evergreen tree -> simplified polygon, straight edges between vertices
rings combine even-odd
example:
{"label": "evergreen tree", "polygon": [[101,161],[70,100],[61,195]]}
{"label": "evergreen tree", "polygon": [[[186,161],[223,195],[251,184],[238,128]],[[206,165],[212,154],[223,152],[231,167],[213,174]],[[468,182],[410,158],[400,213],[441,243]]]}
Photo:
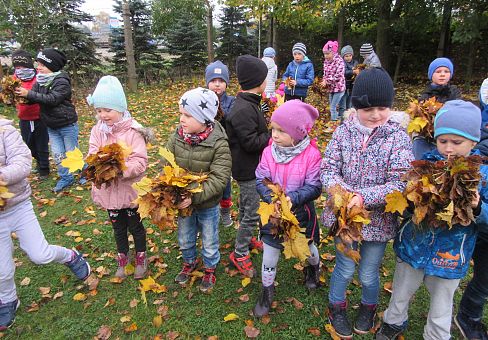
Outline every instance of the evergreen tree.
{"label": "evergreen tree", "polygon": [[[159,69],[163,69],[163,64],[156,44],[151,32],[151,14],[149,4],[143,0],[129,0],[130,18],[133,30],[134,49],[135,61],[139,79],[146,79],[151,78],[151,74],[157,73]],[[112,59],[115,69],[118,74],[126,74],[126,61],[124,37],[124,32],[122,27],[117,29],[113,29],[110,35],[110,51],[116,54]],[[122,16],[122,0],[117,0],[113,10]]]}
{"label": "evergreen tree", "polygon": [[252,53],[253,41],[253,37],[248,35],[247,24],[242,7],[224,7],[223,10],[224,15],[220,19],[221,26],[218,40],[220,44],[216,51],[217,57],[222,60],[224,59],[228,66],[232,65],[236,57],[240,55]]}
{"label": "evergreen tree", "polygon": [[204,66],[206,63],[206,34],[203,24],[195,21],[188,17],[183,16],[177,20],[172,30],[169,31],[167,35],[167,47],[170,54],[177,56],[174,60],[174,66],[187,66],[190,70],[193,69]]}

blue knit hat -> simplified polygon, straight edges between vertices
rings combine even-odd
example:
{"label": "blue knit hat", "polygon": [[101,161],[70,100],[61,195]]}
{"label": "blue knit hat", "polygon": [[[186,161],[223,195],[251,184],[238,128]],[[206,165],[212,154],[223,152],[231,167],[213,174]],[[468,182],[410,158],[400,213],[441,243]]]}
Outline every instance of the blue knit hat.
{"label": "blue knit hat", "polygon": [[440,67],[447,67],[450,71],[451,75],[451,79],[454,73],[454,68],[453,64],[451,60],[447,58],[441,57],[442,58],[437,58],[430,63],[428,70],[428,76],[429,80],[432,80],[432,76],[436,69]]}
{"label": "blue knit hat", "polygon": [[199,122],[203,124],[207,122],[213,122],[217,112],[219,104],[219,100],[217,96],[213,91],[199,87],[188,91],[184,93],[182,97],[180,98],[179,105],[189,113]]}
{"label": "blue knit hat", "polygon": [[127,111],[127,103],[125,94],[122,86],[120,82],[116,77],[108,75],[109,76],[103,76],[99,81],[93,93],[86,98],[89,105],[92,105],[96,108],[101,108],[112,109],[122,113]]}
{"label": "blue knit hat", "polygon": [[276,53],[276,52],[272,47],[268,47],[264,49],[263,53],[263,57],[271,57],[269,58],[275,57]]}
{"label": "blue knit hat", "polygon": [[470,102],[459,100],[452,100],[445,103],[437,113],[434,120],[434,138],[444,134],[452,134],[461,136],[473,141],[478,142],[480,141],[481,112],[479,108]]}
{"label": "blue knit hat", "polygon": [[219,60],[218,60],[206,66],[205,75],[205,80],[207,85],[213,80],[219,78],[223,79],[226,83],[227,84],[229,84],[229,72],[228,67]]}

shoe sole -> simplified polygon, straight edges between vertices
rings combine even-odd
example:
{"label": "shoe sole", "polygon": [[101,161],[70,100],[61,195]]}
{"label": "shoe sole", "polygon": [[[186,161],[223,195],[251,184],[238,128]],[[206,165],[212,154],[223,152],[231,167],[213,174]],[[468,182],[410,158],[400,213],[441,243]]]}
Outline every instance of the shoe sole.
{"label": "shoe sole", "polygon": [[461,334],[463,338],[464,339],[468,339],[459,323],[457,319],[457,314],[454,318],[454,322]]}
{"label": "shoe sole", "polygon": [[365,330],[360,330],[355,327],[353,327],[354,333],[358,334],[359,335],[364,335],[370,333],[370,330],[364,331]]}

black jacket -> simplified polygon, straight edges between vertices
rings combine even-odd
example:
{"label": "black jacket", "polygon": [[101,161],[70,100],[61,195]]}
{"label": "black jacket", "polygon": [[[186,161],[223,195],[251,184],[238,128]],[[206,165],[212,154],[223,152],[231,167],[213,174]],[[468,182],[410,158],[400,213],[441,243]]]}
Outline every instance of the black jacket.
{"label": "black jacket", "polygon": [[63,127],[73,123],[77,122],[78,118],[75,108],[71,100],[72,90],[69,75],[63,72],[54,78],[51,84],[47,87],[41,86],[36,82],[26,96],[30,103],[36,103],[40,104],[41,112],[41,120],[50,128],[55,129]]}
{"label": "black jacket", "polygon": [[460,90],[456,86],[448,84],[441,86],[436,86],[432,84],[429,84],[424,91],[420,94],[419,100],[426,100],[434,96],[438,102],[444,103],[451,100],[462,99]]}
{"label": "black jacket", "polygon": [[225,118],[225,124],[232,156],[232,177],[238,181],[247,181],[255,179],[255,172],[262,152],[267,145],[270,137],[264,116],[260,109],[261,96],[246,92],[241,92],[237,94],[235,102],[230,112]]}
{"label": "black jacket", "polygon": [[358,61],[353,59],[351,62],[348,62],[344,61],[345,69],[346,89],[352,89],[353,87],[353,82],[352,78],[354,74],[353,69],[358,65]]}

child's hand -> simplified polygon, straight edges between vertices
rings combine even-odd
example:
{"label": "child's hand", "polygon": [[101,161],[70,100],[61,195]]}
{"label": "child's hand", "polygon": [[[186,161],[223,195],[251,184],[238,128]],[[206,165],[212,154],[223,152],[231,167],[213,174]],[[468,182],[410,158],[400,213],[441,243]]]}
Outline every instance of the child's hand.
{"label": "child's hand", "polygon": [[350,209],[354,206],[356,206],[360,208],[363,206],[363,199],[358,195],[354,195],[352,199],[350,201],[347,207],[349,209]]}
{"label": "child's hand", "polygon": [[178,209],[184,209],[190,206],[192,202],[191,197],[187,197],[189,198],[184,198],[177,206]]}
{"label": "child's hand", "polygon": [[479,204],[480,198],[479,192],[476,192],[475,197],[474,197],[472,202],[471,203],[472,208],[477,208]]}
{"label": "child's hand", "polygon": [[358,69],[353,69],[353,73],[356,75],[358,75],[360,72],[360,70]]}
{"label": "child's hand", "polygon": [[296,80],[292,79],[289,81],[290,86],[294,86],[292,87],[296,86],[297,82]]}
{"label": "child's hand", "polygon": [[22,97],[26,97],[28,93],[28,90],[22,87],[17,87],[15,90],[15,94],[18,96]]}

